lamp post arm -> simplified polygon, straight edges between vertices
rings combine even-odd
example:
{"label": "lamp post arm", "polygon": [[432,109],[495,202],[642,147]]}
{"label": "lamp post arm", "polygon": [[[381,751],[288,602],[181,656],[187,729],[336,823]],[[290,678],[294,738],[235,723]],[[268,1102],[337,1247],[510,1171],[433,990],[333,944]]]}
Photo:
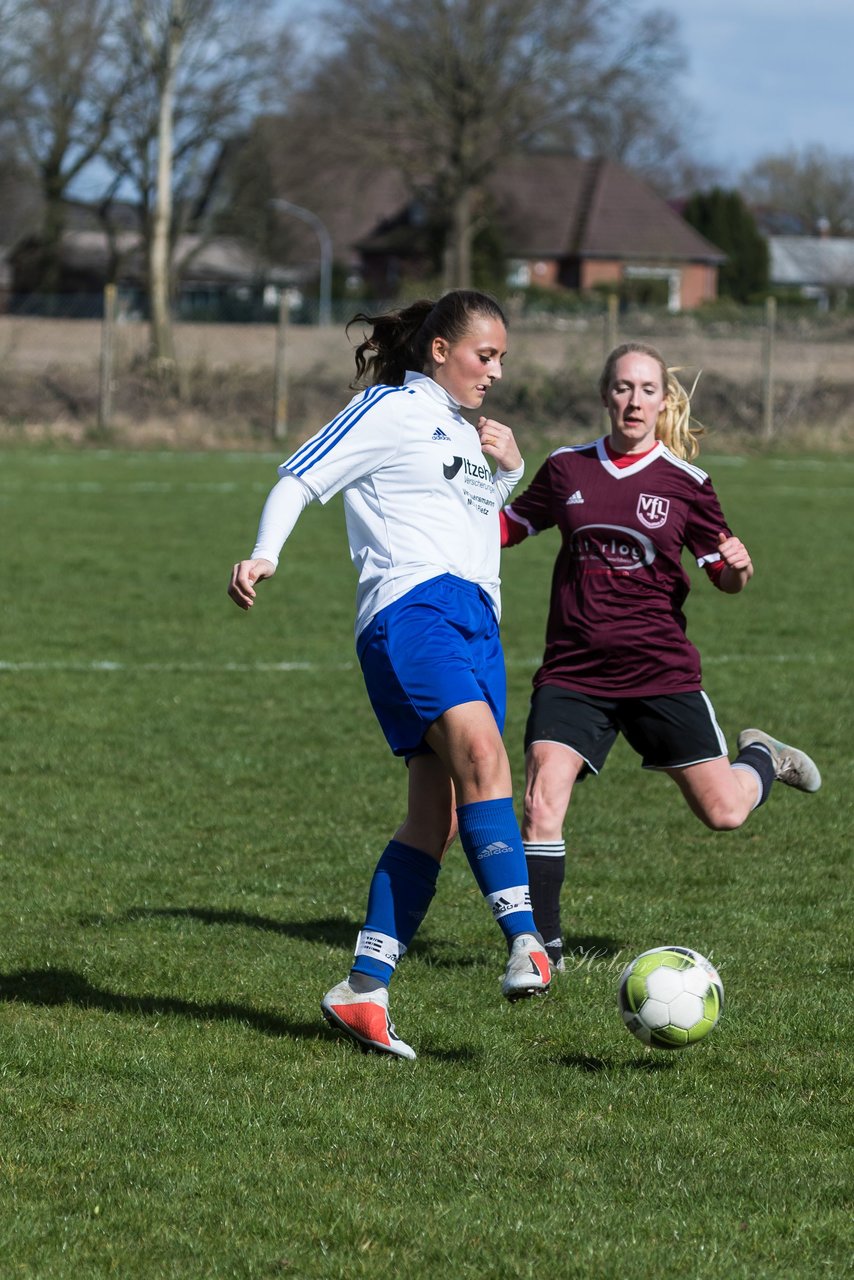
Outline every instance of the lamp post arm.
{"label": "lamp post arm", "polygon": [[320,280],[319,323],[327,326],[331,321],[332,242],[327,228],[316,213],[277,196],[270,201],[272,206],[296,217],[311,226],[318,237],[320,253]]}

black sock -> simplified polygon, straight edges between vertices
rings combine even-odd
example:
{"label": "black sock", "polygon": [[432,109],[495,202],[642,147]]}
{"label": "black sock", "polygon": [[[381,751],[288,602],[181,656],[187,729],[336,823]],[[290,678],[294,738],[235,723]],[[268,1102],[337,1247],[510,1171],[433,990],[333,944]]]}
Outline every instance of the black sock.
{"label": "black sock", "polygon": [[742,748],[733,762],[733,766],[745,766],[753,770],[759,779],[760,787],[760,794],[755,808],[766,802],[775,778],[775,768],[773,759],[770,752],[766,747],[755,743]]}
{"label": "black sock", "polygon": [[556,964],[562,958],[563,950],[560,910],[560,896],[565,874],[565,845],[563,841],[551,842],[528,841],[524,843],[528,872],[532,909],[537,930],[542,935],[546,951],[551,961]]}

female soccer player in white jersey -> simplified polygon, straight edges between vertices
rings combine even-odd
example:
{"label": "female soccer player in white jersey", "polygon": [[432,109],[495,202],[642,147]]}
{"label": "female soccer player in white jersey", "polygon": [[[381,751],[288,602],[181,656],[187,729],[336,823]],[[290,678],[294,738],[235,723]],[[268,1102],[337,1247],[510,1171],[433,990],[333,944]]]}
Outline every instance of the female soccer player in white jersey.
{"label": "female soccer player in white jersey", "polygon": [[507,940],[509,955],[501,987],[508,1000],[546,992],[550,979],[549,963],[533,921],[524,852],[513,808],[510,767],[502,739],[506,697],[504,665],[499,635],[499,511],[524,469],[511,430],[483,416],[472,426],[460,409],[479,410],[488,390],[501,376],[507,325],[498,303],[483,293],[456,291],[385,315],[354,317],[372,330],[355,352],[357,381],[371,384],[279,467],[280,478],[265,503],[253,554],[233,567],[228,594],[245,610],[255,603],[257,582],[274,574],[281,548],[302,510],[314,499],[324,503],[342,491],[352,560],[357,569],[356,646],[371,703],[392,751],[408,762],[408,812],[377,863],[350,975],[324,995],[320,1007],[327,1021],[369,1048],[413,1059],[414,1050],[397,1036],[388,1011],[388,984],[433,898],[442,857],[458,833],[481,890]]}
{"label": "female soccer player in white jersey", "polygon": [[619,731],[642,757],[643,767],[665,772],[676,782],[693,812],[713,830],[735,829],[765,800],[775,779],[808,792],[819,789],[819,771],[808,756],[754,728],[739,734],[737,757],[731,762],[710,701],[702,689],[699,653],[687,639],[683,607],[690,585],[680,560],[686,546],[721,592],[741,593],[754,573],[748,550],[727,526],[709,477],[692,462],[698,453],[697,430],[691,427],[690,398],[654,348],[629,342],[610,352],[598,386],[610,420],[610,434],[589,444],[552,452],[526,491],[501,513],[503,546],[557,525],[562,539],[554,567],[543,663],[537,672],[526,731],[526,794],[522,828],[535,918],[554,968],[563,966],[559,897],[565,870],[564,821],[576,779],[600,772]]}

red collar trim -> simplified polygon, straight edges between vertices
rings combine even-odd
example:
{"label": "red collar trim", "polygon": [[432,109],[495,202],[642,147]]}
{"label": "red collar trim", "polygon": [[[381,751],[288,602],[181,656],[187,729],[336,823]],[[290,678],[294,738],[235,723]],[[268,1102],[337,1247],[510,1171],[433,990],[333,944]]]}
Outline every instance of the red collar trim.
{"label": "red collar trim", "polygon": [[638,454],[623,454],[614,450],[608,437],[604,437],[603,441],[606,454],[610,462],[619,469],[623,469],[633,465],[649,455],[657,446],[657,440],[650,449]]}

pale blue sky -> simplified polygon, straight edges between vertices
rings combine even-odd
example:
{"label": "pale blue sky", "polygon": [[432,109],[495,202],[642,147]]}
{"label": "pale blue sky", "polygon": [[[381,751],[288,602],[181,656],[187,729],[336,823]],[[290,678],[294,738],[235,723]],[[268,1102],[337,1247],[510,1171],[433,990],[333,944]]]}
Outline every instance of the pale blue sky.
{"label": "pale blue sky", "polygon": [[[854,0],[638,0],[637,12],[658,7],[677,16],[688,61],[681,91],[697,111],[696,157],[720,167],[723,177],[732,181],[760,155],[818,144],[837,154],[854,155]],[[304,0],[276,0],[277,11],[310,28],[312,9]]]}
{"label": "pale blue sky", "polygon": [[700,113],[706,157],[733,178],[759,155],[820,144],[836,154],[854,155],[854,0],[657,0],[657,6],[677,16],[689,62],[683,91]]}

